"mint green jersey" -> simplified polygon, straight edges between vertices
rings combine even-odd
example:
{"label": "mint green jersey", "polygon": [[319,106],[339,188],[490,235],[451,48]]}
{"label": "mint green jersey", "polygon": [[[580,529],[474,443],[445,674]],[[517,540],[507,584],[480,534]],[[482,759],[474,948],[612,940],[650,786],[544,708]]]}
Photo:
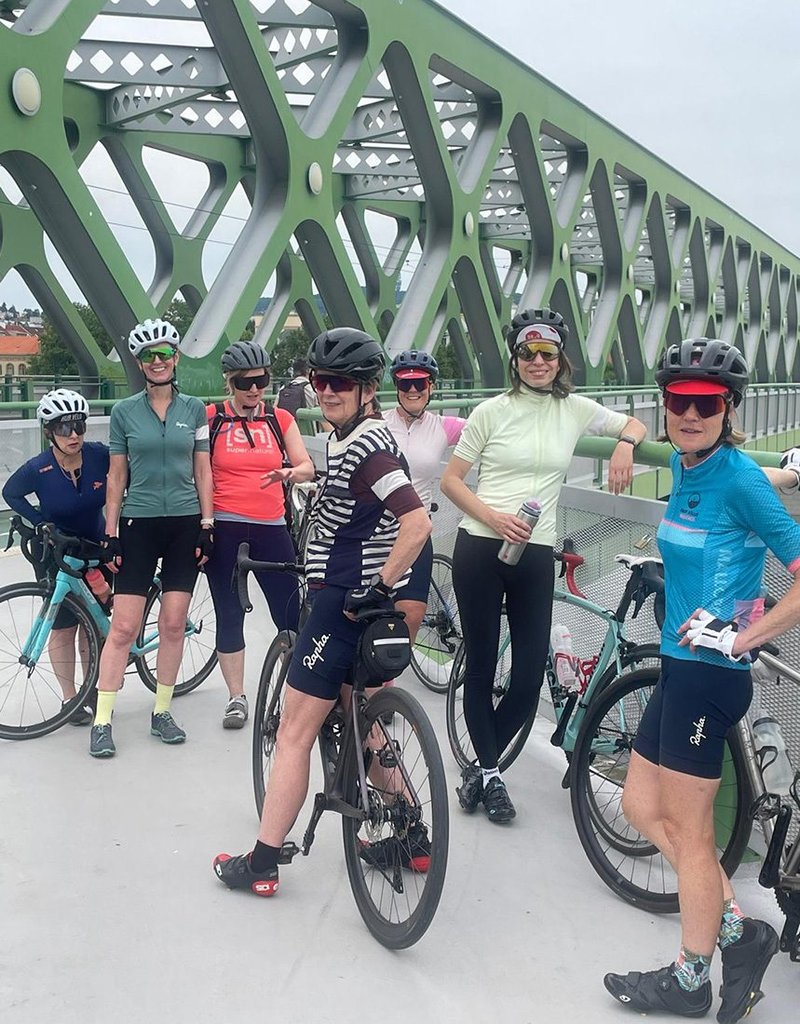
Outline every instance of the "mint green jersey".
{"label": "mint green jersey", "polygon": [[129,478],[121,515],[133,518],[194,515],[200,513],[200,504],[194,480],[193,465],[194,452],[209,452],[209,429],[204,405],[198,398],[175,392],[163,423],[154,411],[144,391],[118,402],[113,408],[110,423],[110,455],[127,455],[129,468]]}

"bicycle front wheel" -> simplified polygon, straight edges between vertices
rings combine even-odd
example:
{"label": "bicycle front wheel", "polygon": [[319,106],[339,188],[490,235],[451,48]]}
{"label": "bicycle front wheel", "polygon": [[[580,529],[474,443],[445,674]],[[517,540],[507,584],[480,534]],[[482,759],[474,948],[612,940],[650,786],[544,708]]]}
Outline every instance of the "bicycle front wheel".
{"label": "bicycle front wheel", "polygon": [[295,633],[283,631],[276,636],[268,650],[262,667],[253,717],[252,750],[252,767],[255,803],[260,821],[269,776],[274,758],[277,734],[281,719],[285,694],[285,683],[295,639]]}
{"label": "bicycle front wheel", "polygon": [[[48,585],[20,583],[0,590],[0,739],[30,739],[46,735],[63,725],[86,700],[97,681],[101,641],[96,625],[82,604],[68,593],[60,608],[72,616],[74,627],[48,631],[34,660],[31,643],[35,629],[47,610],[52,592]],[[76,694],[64,703],[64,693],[74,688]]]}
{"label": "bicycle front wheel", "polygon": [[[177,674],[174,695],[179,696],[189,693],[196,688],[210,675],[217,663],[216,644],[216,618],[207,578],[204,573],[199,573],[190,602],[182,658]],[[148,593],[137,643],[141,647],[158,635],[158,618],[160,609],[161,589],[154,584]],[[157,684],[156,675],[157,653],[155,649],[136,658],[135,663],[138,674],[147,688],[155,693]]]}
{"label": "bicycle front wheel", "polygon": [[[445,777],[441,756],[432,725],[416,698],[401,689],[382,689],[365,706],[366,741],[358,752],[351,745],[345,755],[346,801],[363,810],[363,818],[343,816],[343,842],[348,875],[356,904],[368,929],[381,944],[392,949],[406,948],[417,942],[428,929],[439,903],[445,879],[449,844],[449,817]],[[357,758],[363,758],[366,772],[367,804],[366,808],[359,780]]]}
{"label": "bicycle front wheel", "polygon": [[419,680],[429,689],[438,693],[446,693],[454,657],[461,640],[460,620],[452,580],[452,560],[447,556],[435,554],[425,614],[417,634],[412,651],[411,667]]}
{"label": "bicycle front wheel", "polygon": [[[646,668],[620,677],[593,700],[588,708],[572,758],[571,799],[573,815],[580,840],[592,866],[606,885],[630,904],[653,913],[673,913],[679,910],[676,874],[660,851],[625,820],[622,810],[622,798],[630,757],[644,710],[659,678],[658,669]],[[720,861],[727,874],[731,876],[740,863],[748,840],[750,828],[745,767],[738,745],[728,743],[726,749],[722,780],[714,807],[714,822]]]}

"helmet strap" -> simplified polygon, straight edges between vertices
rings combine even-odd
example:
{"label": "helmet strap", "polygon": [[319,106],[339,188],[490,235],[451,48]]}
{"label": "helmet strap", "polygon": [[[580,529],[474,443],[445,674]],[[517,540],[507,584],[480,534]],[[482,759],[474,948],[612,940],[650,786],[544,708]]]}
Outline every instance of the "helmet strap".
{"label": "helmet strap", "polygon": [[366,411],[366,405],[363,401],[363,383],[359,382],[358,387],[358,399],[359,405],[356,414],[344,424],[339,427],[334,427],[334,432],[338,440],[343,440],[354,430],[356,426],[370,415]]}
{"label": "helmet strap", "polygon": [[513,355],[511,365],[513,374],[521,388],[530,393],[540,395],[552,396],[553,392],[552,387],[547,389],[534,387],[526,383],[522,378],[519,372],[518,365],[518,357]]}
{"label": "helmet strap", "polygon": [[410,411],[403,406],[400,400],[400,391],[397,392],[398,401],[398,405],[401,410],[403,415],[412,421],[416,421],[424,416],[431,399],[431,392],[429,389],[427,400],[421,410],[415,413]]}

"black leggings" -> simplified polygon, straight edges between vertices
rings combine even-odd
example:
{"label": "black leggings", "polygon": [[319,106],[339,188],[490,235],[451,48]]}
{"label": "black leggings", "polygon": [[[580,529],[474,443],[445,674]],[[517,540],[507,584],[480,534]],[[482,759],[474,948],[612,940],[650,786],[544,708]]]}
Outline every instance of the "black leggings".
{"label": "black leggings", "polygon": [[[554,576],[553,547],[529,543],[518,564],[510,567],[496,558],[502,541],[471,535],[461,528],[458,532],[453,559],[453,579],[466,649],[466,673],[464,685],[464,709],[466,723],[480,766],[486,769],[496,768],[500,755],[536,708],[545,671],[551,622]],[[501,610],[504,600],[510,629],[512,658],[509,687],[497,709],[493,708],[492,693],[499,641]]]}

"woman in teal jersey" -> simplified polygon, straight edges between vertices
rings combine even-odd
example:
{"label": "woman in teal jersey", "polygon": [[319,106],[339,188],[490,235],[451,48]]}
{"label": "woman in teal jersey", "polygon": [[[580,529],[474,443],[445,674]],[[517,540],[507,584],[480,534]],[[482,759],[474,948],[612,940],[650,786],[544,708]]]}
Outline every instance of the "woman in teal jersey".
{"label": "woman in teal jersey", "polygon": [[157,693],[149,731],[167,744],[184,743],[186,735],[173,719],[169,709],[177,673],[182,658],[186,618],[198,570],[213,552],[213,505],[208,426],[205,408],[199,398],[180,394],[174,382],[180,337],[172,324],[162,320],[147,320],[130,331],[128,349],[137,360],[145,381],[144,390],[114,405],[110,426],[110,466],[107,489],[105,542],[109,567],[116,574],[114,604],[110,633],[104,645],[100,661],[97,711],[91,732],[90,755],[106,759],[116,754],[111,732],[113,705],[127,664],[130,647],[138,634],[147,594],[159,560],[162,590],[158,626],[160,642],[157,654]]}
{"label": "woman in teal jersey", "polygon": [[[631,757],[623,799],[624,817],[660,849],[677,873],[683,943],[675,963],[656,971],[606,975],[605,986],[614,997],[638,1012],[658,1011],[702,1017],[713,1003],[709,970],[716,944],[722,952],[722,1003],[716,1019],[725,1024],[747,1015],[760,997],[760,983],[779,941],[768,923],[744,917],[716,854],[713,807],[721,776],[726,734],[748,710],[752,695],[748,652],[800,622],[800,529],[783,508],[768,480],[785,487],[794,475],[787,469],[765,473],[738,448],[745,438],[734,427],[734,411],[742,399],[749,377],[746,363],[739,350],[720,340],[700,338],[667,347],[656,379],[664,397],[667,436],[676,450],[672,458],[673,488],[657,537],[665,568],[666,618],[662,632],[662,674],[645,711]],[[785,597],[766,614],[760,592],[768,547],[785,564],[795,580]]]}

